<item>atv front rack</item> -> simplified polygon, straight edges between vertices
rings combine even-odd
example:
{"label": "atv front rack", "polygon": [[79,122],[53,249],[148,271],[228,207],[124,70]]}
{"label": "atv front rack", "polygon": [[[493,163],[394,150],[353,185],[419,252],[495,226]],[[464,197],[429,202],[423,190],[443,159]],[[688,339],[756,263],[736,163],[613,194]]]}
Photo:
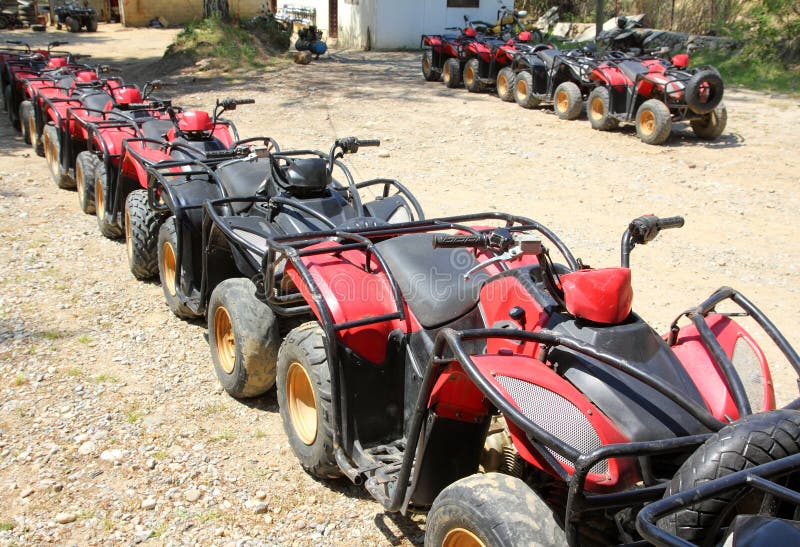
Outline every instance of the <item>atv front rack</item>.
{"label": "atv front rack", "polygon": [[800,453],[738,472],[701,484],[694,488],[683,491],[648,505],[638,513],[636,527],[639,533],[652,544],[659,547],[693,547],[695,544],[682,539],[657,526],[657,521],[699,502],[715,498],[724,493],[746,488],[755,489],[794,506],[796,510],[790,511],[796,520],[800,506],[800,493],[797,489],[778,484],[777,480],[800,470]]}

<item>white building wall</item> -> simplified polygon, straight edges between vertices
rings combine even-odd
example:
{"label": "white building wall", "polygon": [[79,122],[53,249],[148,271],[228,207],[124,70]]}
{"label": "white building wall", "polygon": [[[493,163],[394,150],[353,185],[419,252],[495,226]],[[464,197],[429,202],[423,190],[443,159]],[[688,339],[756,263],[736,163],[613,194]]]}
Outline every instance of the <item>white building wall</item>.
{"label": "white building wall", "polygon": [[[378,0],[338,0],[338,13],[339,29],[337,46],[341,48],[362,49],[371,49],[375,47]],[[405,1],[397,1],[397,5],[404,5]]]}

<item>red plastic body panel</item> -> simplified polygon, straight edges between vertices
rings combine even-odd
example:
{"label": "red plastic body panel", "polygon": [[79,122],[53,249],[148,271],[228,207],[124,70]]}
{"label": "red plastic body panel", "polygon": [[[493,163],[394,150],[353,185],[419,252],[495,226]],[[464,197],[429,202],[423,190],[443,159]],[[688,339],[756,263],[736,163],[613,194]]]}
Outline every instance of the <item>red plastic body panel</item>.
{"label": "red plastic body panel", "polygon": [[439,416],[450,419],[471,422],[477,422],[484,418],[489,410],[489,406],[482,392],[477,388],[458,363],[451,363],[438,378],[432,391],[428,407],[436,410]]}
{"label": "red plastic body panel", "polygon": [[[697,387],[710,411],[718,419],[727,421],[727,417],[736,420],[739,415],[722,372],[702,343],[694,325],[687,325],[680,329],[676,342],[672,349]],[[769,367],[764,354],[751,336],[737,323],[729,317],[718,314],[711,314],[706,317],[708,325],[729,358],[732,357],[737,340],[742,339],[748,344],[758,358],[762,375],[761,379],[763,388],[763,408],[752,408],[754,412],[771,410],[775,408],[774,388]]]}
{"label": "red plastic body panel", "polygon": [[577,317],[599,323],[610,324],[620,323],[629,316],[632,307],[633,291],[631,284],[631,273],[629,268],[607,268],[603,269],[587,269],[570,272],[561,276],[560,281],[564,295],[565,302],[568,312]]}
{"label": "red plastic body panel", "polygon": [[491,59],[491,50],[485,43],[474,41],[470,42],[467,48],[470,55],[479,57],[481,61],[488,63]]}
{"label": "red plastic body panel", "polygon": [[672,57],[671,61],[674,66],[678,68],[687,68],[689,63],[689,55],[685,53],[677,54]]}
{"label": "red plastic body panel", "polygon": [[124,105],[128,105],[132,103],[141,103],[143,99],[140,91],[134,87],[115,88],[112,92],[112,95],[117,104]]}
{"label": "red plastic body panel", "polygon": [[[337,255],[325,254],[308,256],[301,258],[319,289],[334,321],[340,323],[396,312],[396,307],[390,286],[384,273],[376,267],[372,272],[365,271],[365,254],[358,250],[350,250]],[[388,335],[393,329],[400,328],[405,332],[413,332],[421,328],[413,314],[404,303],[407,320],[403,322],[398,320],[386,321],[339,331],[338,335],[341,341],[360,356],[373,363],[381,363],[385,360]],[[285,271],[319,318],[319,313],[313,303],[310,292],[295,268],[288,264]],[[321,243],[308,248],[333,248],[337,244]]]}
{"label": "red plastic body panel", "polygon": [[178,127],[183,131],[211,131],[213,127],[213,123],[211,118],[207,112],[203,111],[184,111],[179,117]]}
{"label": "red plastic body panel", "polygon": [[[524,356],[490,355],[473,356],[475,363],[480,371],[506,398],[518,407],[511,396],[494,377],[499,376],[507,376],[540,386],[566,399],[580,411],[595,431],[603,445],[628,442],[611,421],[592,404],[575,388],[551,369],[548,365],[534,358]],[[633,461],[628,459],[609,459],[608,474],[589,473],[586,484],[586,489],[594,492],[630,486],[640,479]],[[509,420],[507,422],[513,443],[520,454],[528,462],[544,471],[555,475],[555,471],[550,466],[529,443],[525,434]],[[575,470],[572,466],[562,463],[562,467],[570,474]],[[534,421],[541,417],[529,416]]]}
{"label": "red plastic body panel", "polygon": [[[480,305],[487,327],[492,328],[500,322],[510,322],[515,324],[518,328],[530,331],[538,331],[547,323],[549,316],[536,300],[517,278],[510,276],[503,276],[490,281],[482,287],[480,295]],[[538,350],[538,344],[531,342],[519,342],[512,340],[497,338],[489,338],[487,342],[487,353],[496,354],[503,352],[534,356]],[[514,306],[522,308],[525,312],[524,322],[510,320],[509,312]]]}
{"label": "red plastic body panel", "polygon": [[[133,180],[137,180],[142,188],[148,188],[148,178],[144,166],[135,159],[131,154],[124,153],[120,161],[120,165],[122,176]],[[137,153],[153,163],[171,159],[170,155],[159,149],[150,148],[146,143],[138,142],[133,142],[128,145]],[[179,171],[179,168],[173,168],[172,171]]]}
{"label": "red plastic body panel", "polygon": [[500,47],[496,49],[495,56],[495,60],[498,65],[504,66],[510,63],[512,59],[513,55],[516,49],[511,41],[511,44],[507,44]]}

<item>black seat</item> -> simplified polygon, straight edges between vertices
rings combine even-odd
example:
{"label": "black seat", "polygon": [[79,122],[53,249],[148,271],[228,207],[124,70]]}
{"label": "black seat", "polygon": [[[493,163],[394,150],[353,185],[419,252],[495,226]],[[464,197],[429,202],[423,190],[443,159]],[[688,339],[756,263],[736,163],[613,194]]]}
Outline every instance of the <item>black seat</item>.
{"label": "black seat", "polygon": [[320,193],[330,184],[331,180],[330,175],[327,170],[327,163],[325,159],[319,158],[305,158],[291,161],[287,166],[281,168],[278,176],[281,180],[282,186],[290,193],[299,197],[303,197]]}
{"label": "black seat", "polygon": [[[220,183],[228,197],[247,197],[255,195],[262,186],[268,174],[269,158],[259,158],[253,161],[234,161],[220,165],[217,171],[217,176]],[[237,214],[248,207],[250,203],[244,202],[240,203],[232,203],[231,208]]]}
{"label": "black seat", "polygon": [[83,104],[89,109],[100,111],[104,111],[113,104],[112,98],[108,93],[102,92],[96,92],[94,93],[87,93],[82,100]]}
{"label": "black seat", "polygon": [[166,133],[173,127],[173,123],[169,120],[150,120],[142,123],[141,128],[143,134],[145,138],[157,140],[163,140]]}
{"label": "black seat", "polygon": [[541,60],[545,63],[545,65],[548,69],[552,68],[556,57],[561,53],[559,49],[553,48],[538,50],[537,54]]}
{"label": "black seat", "polygon": [[625,76],[632,81],[636,81],[638,76],[645,74],[649,71],[648,67],[639,62],[635,61],[624,61],[619,63],[619,67]]}
{"label": "black seat", "polygon": [[408,234],[380,242],[376,246],[386,261],[388,267],[409,307],[424,328],[436,328],[459,318],[475,307],[478,301],[481,286],[489,276],[485,271],[476,272],[469,279],[465,279],[464,274],[478,264],[470,249],[462,248],[452,248],[436,249],[432,247],[433,234]]}

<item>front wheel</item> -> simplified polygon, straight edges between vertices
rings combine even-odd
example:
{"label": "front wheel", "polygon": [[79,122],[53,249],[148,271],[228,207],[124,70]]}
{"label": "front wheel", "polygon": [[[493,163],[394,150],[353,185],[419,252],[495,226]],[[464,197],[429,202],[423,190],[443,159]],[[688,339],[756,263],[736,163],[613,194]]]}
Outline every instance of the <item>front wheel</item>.
{"label": "front wheel", "polygon": [[114,222],[113,215],[107,211],[108,204],[107,200],[111,198],[109,181],[107,175],[105,164],[101,163],[95,168],[94,179],[95,212],[99,230],[106,237],[110,239],[118,239],[124,234],[120,226]]}
{"label": "front wheel", "polygon": [[125,231],[126,247],[130,271],[138,280],[145,280],[153,277],[158,273],[157,248],[157,243],[160,224],[163,219],[161,215],[154,212],[149,206],[147,190],[141,189],[132,192],[127,196],[125,204]]}
{"label": "front wheel", "polygon": [[58,129],[53,125],[46,125],[43,136],[46,160],[53,180],[59,189],[71,189],[75,187],[75,182],[67,173],[62,173],[61,164],[61,144]]}
{"label": "front wheel", "polygon": [[503,67],[498,73],[496,81],[496,88],[498,96],[503,102],[514,102],[514,89],[516,80],[516,76],[513,70],[509,67]]}
{"label": "front wheel", "polygon": [[20,103],[19,112],[20,125],[23,139],[26,144],[32,144],[32,135],[35,134],[35,122],[33,114],[33,105],[31,101],[25,100]]}
{"label": "front wheel", "polygon": [[98,28],[98,20],[94,17],[92,17],[88,22],[86,27],[88,32],[96,32]]}
{"label": "front wheel", "polygon": [[160,225],[158,237],[158,271],[163,293],[167,304],[171,311],[178,317],[182,319],[193,319],[201,316],[185,304],[178,293],[177,287],[179,287],[181,277],[176,275],[178,271],[177,261],[178,251],[178,242],[175,216],[170,216]]}
{"label": "front wheel", "polygon": [[576,119],[580,116],[583,104],[582,94],[580,88],[573,82],[566,81],[562,83],[556,88],[554,96],[554,109],[558,117],[565,120],[572,120]]}
{"label": "front wheel", "polygon": [[526,71],[518,74],[514,89],[514,97],[518,105],[528,109],[534,108],[540,104],[540,99],[534,96],[533,78],[531,73]]}
{"label": "front wheel", "polygon": [[76,168],[75,175],[79,205],[80,209],[87,214],[95,214],[94,189],[94,178],[95,170],[101,161],[94,153],[87,151],[83,151],[78,154],[76,161]]}
{"label": "front wheel", "polygon": [[277,394],[281,417],[291,448],[305,470],[316,478],[336,478],[342,474],[335,460],[333,438],[335,424],[333,414],[330,374],[323,331],[317,322],[308,322],[292,330],[286,337],[279,350],[277,368]]}
{"label": "front wheel", "polygon": [[636,131],[641,140],[647,144],[656,145],[662,144],[669,138],[672,127],[672,117],[668,106],[658,99],[651,99],[644,102],[639,108],[636,115]]}
{"label": "front wheel", "polygon": [[715,140],[721,135],[725,128],[727,123],[727,111],[724,103],[720,103],[713,111],[705,115],[702,119],[694,120],[690,122],[691,127],[696,136],[705,140]]}
{"label": "front wheel", "polygon": [[466,64],[464,68],[463,75],[464,85],[469,92],[476,93],[482,91],[483,87],[480,80],[479,72],[480,66],[478,58],[471,58]]}
{"label": "front wheel", "polygon": [[72,17],[67,17],[66,21],[67,27],[69,32],[76,33],[80,31],[81,27],[80,20]]}
{"label": "front wheel", "polygon": [[254,397],[263,394],[274,386],[276,375],[276,357],[279,341],[277,322],[273,313],[267,305],[256,297],[256,286],[247,278],[233,278],[222,281],[212,292],[208,308],[208,332],[210,348],[215,371],[222,386],[234,398]]}
{"label": "front wheel", "polygon": [[427,517],[425,545],[435,547],[467,546],[472,547],[494,546],[525,547],[533,545],[546,547],[566,545],[566,537],[547,505],[521,480],[511,476],[498,473],[487,473],[469,476],[453,483],[442,491],[436,498]]}
{"label": "front wheel", "polygon": [[461,69],[459,60],[454,58],[450,58],[445,61],[443,69],[443,80],[446,87],[451,88],[457,88],[461,83]]}

